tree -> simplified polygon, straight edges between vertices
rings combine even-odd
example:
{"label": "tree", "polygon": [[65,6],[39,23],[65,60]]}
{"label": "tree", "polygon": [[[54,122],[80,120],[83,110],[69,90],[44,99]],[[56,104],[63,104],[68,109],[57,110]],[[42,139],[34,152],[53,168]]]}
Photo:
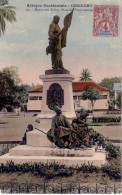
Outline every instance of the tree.
{"label": "tree", "polygon": [[16,86],[15,95],[13,103],[14,106],[17,107],[21,106],[25,103],[27,103],[28,97],[28,91],[30,90],[30,86],[21,84],[22,85],[17,86],[19,85]]}
{"label": "tree", "polygon": [[82,97],[83,100],[88,100],[86,99],[90,100],[92,109],[93,112],[93,108],[96,100],[100,98],[100,94],[96,89],[92,88],[89,88],[87,89],[83,92]]}
{"label": "tree", "polygon": [[122,98],[121,93],[120,91],[117,95],[116,104],[119,109],[121,109],[121,102]]}
{"label": "tree", "polygon": [[113,90],[114,83],[120,83],[122,79],[120,78],[122,77],[112,77],[110,78],[104,78],[99,84],[102,86],[108,88],[110,91],[114,91]]}
{"label": "tree", "polygon": [[21,80],[18,74],[18,68],[15,66],[11,66],[9,67],[5,67],[2,71],[5,75],[9,75],[7,76],[12,79],[13,81],[14,79],[15,85],[20,84]]}
{"label": "tree", "polygon": [[88,81],[92,80],[91,77],[90,71],[86,68],[84,69],[83,69],[80,77],[80,81]]}
{"label": "tree", "polygon": [[11,6],[8,5],[8,1],[2,1],[0,4],[0,37],[2,33],[3,35],[6,29],[6,23],[7,21],[11,23],[16,21],[16,18],[15,7]]}
{"label": "tree", "polygon": [[13,95],[15,92],[15,85],[14,80],[4,73],[2,72],[0,72],[0,110],[4,105],[8,104],[12,104]]}
{"label": "tree", "polygon": [[20,81],[19,83],[17,82],[21,80],[20,79],[17,72],[17,68],[14,67],[14,69],[10,67],[6,67],[8,68],[4,68],[1,72],[0,70],[0,110],[7,105],[12,105],[10,106],[18,107],[22,105],[22,104],[27,102],[28,93],[28,89],[30,89],[31,88],[27,85],[20,84]]}

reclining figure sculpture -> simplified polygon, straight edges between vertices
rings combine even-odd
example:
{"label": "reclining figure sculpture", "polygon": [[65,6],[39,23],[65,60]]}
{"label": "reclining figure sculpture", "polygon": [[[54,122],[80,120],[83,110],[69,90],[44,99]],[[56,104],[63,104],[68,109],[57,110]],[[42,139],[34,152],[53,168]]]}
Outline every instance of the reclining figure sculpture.
{"label": "reclining figure sculpture", "polygon": [[56,114],[52,120],[52,122],[51,129],[47,132],[47,136],[49,140],[55,144],[57,146],[61,148],[70,148],[68,149],[77,148],[92,147],[92,140],[88,126],[86,122],[86,117],[89,115],[88,112],[83,109],[80,111],[80,115],[76,117],[78,118],[73,119],[72,123],[70,124],[66,117],[63,115],[61,110],[57,105],[56,107],[55,105],[54,110],[56,113]]}

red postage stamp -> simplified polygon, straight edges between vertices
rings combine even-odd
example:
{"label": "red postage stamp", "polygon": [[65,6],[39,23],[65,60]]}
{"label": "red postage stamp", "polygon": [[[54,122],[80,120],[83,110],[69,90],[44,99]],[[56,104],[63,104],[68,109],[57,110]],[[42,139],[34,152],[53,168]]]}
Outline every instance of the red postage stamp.
{"label": "red postage stamp", "polygon": [[93,19],[94,17],[93,26],[93,35],[96,36],[118,36],[118,26],[119,10],[119,6],[113,5],[96,5],[94,6]]}

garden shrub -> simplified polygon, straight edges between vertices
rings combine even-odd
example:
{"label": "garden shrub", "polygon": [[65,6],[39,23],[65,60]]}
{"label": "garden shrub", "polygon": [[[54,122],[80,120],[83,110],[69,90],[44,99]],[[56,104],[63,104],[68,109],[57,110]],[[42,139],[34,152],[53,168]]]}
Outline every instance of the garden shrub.
{"label": "garden shrub", "polygon": [[92,123],[117,123],[121,122],[121,117],[119,116],[115,117],[111,117],[103,116],[101,117],[93,117],[92,121],[94,122]]}
{"label": "garden shrub", "polygon": [[93,140],[93,145],[95,145],[102,146],[105,150],[107,153],[107,158],[111,159],[112,158],[116,158],[121,155],[120,148],[121,147],[115,146],[113,145],[111,141],[110,141],[101,134],[95,131],[94,129],[90,128],[89,129],[90,136]]}
{"label": "garden shrub", "polygon": [[113,160],[113,159],[109,161],[109,163],[102,166],[101,169],[102,172],[105,173],[111,177],[117,179],[121,179],[121,159],[119,156],[118,158]]}
{"label": "garden shrub", "polygon": [[0,173],[13,173],[15,172],[28,173],[30,172],[36,175],[44,176],[46,178],[50,179],[57,176],[71,176],[73,174],[74,170],[70,168],[65,166],[66,165],[61,165],[57,163],[44,164],[42,163],[36,163],[32,164],[28,163],[18,164],[14,164],[14,162],[12,161],[10,161],[5,164],[1,163],[0,166]]}
{"label": "garden shrub", "polygon": [[45,179],[51,179],[55,177],[60,177],[65,176],[63,177],[71,176],[75,173],[75,169],[78,173],[80,171],[84,173],[104,173],[109,176],[116,179],[121,179],[121,175],[120,160],[116,159],[114,160],[116,161],[111,160],[109,164],[106,164],[101,167],[101,168],[96,166],[91,163],[86,163],[82,164],[76,168],[72,167],[69,167],[55,163],[48,164],[36,163],[32,164],[26,163],[19,165],[21,164],[14,164],[14,162],[10,161],[4,165],[5,164],[0,164],[0,173],[11,173],[15,172],[24,173],[29,173],[29,172],[35,175],[38,175],[42,177],[45,177]]}

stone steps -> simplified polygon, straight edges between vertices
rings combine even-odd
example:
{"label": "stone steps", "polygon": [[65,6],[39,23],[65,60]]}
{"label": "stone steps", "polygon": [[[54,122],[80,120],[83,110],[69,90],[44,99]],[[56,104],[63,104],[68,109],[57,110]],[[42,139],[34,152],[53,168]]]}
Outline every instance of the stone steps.
{"label": "stone steps", "polygon": [[95,148],[78,149],[77,150],[73,149],[62,149],[55,147],[56,148],[50,147],[35,147],[27,145],[22,145],[18,146],[14,148],[10,149],[9,154],[11,156],[56,156],[69,157],[67,156],[72,157],[91,157],[95,155]]}
{"label": "stone steps", "polygon": [[52,163],[57,162],[61,164],[63,164],[69,166],[75,166],[79,165],[79,166],[84,163],[94,163],[92,164],[101,167],[106,161],[106,157],[105,153],[101,152],[95,152],[95,155],[91,157],[86,156],[84,157],[79,157],[73,156],[75,157],[63,156],[64,157],[60,156],[13,156],[8,153],[2,156],[0,156],[0,163],[5,163],[12,160],[15,164],[32,163],[32,164],[36,162],[47,163]]}

